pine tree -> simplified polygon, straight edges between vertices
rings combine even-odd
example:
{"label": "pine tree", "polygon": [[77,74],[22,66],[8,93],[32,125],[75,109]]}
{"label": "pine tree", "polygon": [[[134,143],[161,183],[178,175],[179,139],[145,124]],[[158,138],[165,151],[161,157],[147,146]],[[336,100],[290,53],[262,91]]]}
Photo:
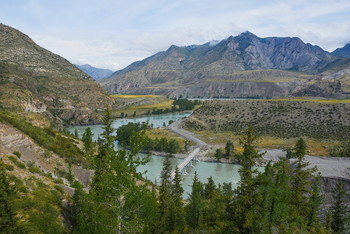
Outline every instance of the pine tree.
{"label": "pine tree", "polygon": [[227,141],[225,148],[225,158],[229,158],[233,156],[234,154],[234,146],[232,142],[231,141]]}
{"label": "pine tree", "polygon": [[295,221],[299,227],[299,228],[303,228],[302,225],[305,224],[305,220],[310,212],[310,208],[308,204],[308,196],[312,193],[310,185],[311,182],[314,177],[312,174],[316,172],[316,168],[308,168],[309,163],[305,161],[306,147],[305,141],[301,137],[295,145],[293,154],[295,155],[297,159],[295,163],[295,168],[292,175],[291,191],[293,191],[291,203],[292,205],[291,215],[294,217]]}
{"label": "pine tree", "polygon": [[320,195],[320,188],[319,184],[320,179],[320,175],[317,175],[319,176],[315,178],[312,184],[312,188],[310,196],[308,203],[309,210],[310,210],[308,214],[307,213],[308,219],[308,225],[309,229],[316,229],[320,226],[319,221],[319,208],[322,203],[322,195]]}
{"label": "pine tree", "polygon": [[238,155],[241,167],[239,170],[240,178],[240,182],[235,192],[235,196],[233,201],[232,214],[231,221],[232,219],[234,228],[237,228],[237,232],[244,233],[252,233],[254,229],[254,218],[255,213],[254,209],[254,205],[257,201],[259,197],[256,188],[256,182],[254,178],[258,173],[257,169],[255,168],[257,159],[258,160],[261,158],[263,154],[261,154],[255,149],[254,142],[256,139],[252,128],[248,128],[244,137],[240,140],[240,144],[243,146],[243,153],[239,157]]}
{"label": "pine tree", "polygon": [[84,134],[83,132],[82,140],[84,144],[84,148],[85,152],[87,155],[91,155],[93,151],[93,145],[94,147],[92,136],[93,138],[93,134],[90,127],[88,127],[87,129],[86,127]]}
{"label": "pine tree", "polygon": [[74,131],[74,136],[77,138],[79,138],[78,130],[76,128]]}
{"label": "pine tree", "polygon": [[171,221],[171,209],[173,200],[172,199],[172,188],[171,173],[171,169],[170,158],[171,157],[167,156],[163,163],[163,167],[161,175],[161,183],[159,191],[159,195],[160,215],[161,219],[160,220],[160,228],[161,232],[172,230],[174,229],[174,228]]}
{"label": "pine tree", "polygon": [[6,172],[5,166],[1,159],[0,164],[0,228],[1,232],[6,233],[14,233],[16,232],[17,220],[15,216],[16,214],[14,207],[14,201],[17,196],[17,192],[15,188],[11,183]]}
{"label": "pine tree", "polygon": [[344,230],[345,226],[345,220],[346,208],[344,204],[345,202],[346,191],[345,190],[342,182],[340,180],[333,191],[333,195],[334,203],[332,207],[332,219],[331,226],[334,232],[339,233],[340,233]]}
{"label": "pine tree", "polygon": [[111,115],[108,107],[103,120],[104,124],[104,131],[100,140],[98,153],[95,158],[95,173],[92,183],[90,192],[83,197],[83,205],[80,213],[77,230],[78,233],[139,233],[149,229],[155,221],[157,214],[156,202],[151,191],[147,189],[146,185],[138,185],[137,181],[140,175],[136,171],[137,166],[145,162],[136,156],[142,147],[145,141],[144,132],[134,133],[130,140],[131,151],[123,149],[116,152],[114,149],[114,140]]}
{"label": "pine tree", "polygon": [[171,194],[172,198],[171,211],[170,210],[171,215],[170,215],[173,228],[171,231],[174,232],[182,233],[185,231],[186,227],[186,218],[184,209],[183,204],[183,193],[184,191],[181,185],[181,177],[178,168],[176,167],[175,171],[175,175],[173,181]]}
{"label": "pine tree", "polygon": [[198,179],[198,176],[196,171],[195,174],[192,185],[192,191],[189,198],[189,203],[187,207],[187,216],[188,224],[192,229],[196,231],[200,230],[202,226],[203,216],[203,211],[202,190],[202,185]]}

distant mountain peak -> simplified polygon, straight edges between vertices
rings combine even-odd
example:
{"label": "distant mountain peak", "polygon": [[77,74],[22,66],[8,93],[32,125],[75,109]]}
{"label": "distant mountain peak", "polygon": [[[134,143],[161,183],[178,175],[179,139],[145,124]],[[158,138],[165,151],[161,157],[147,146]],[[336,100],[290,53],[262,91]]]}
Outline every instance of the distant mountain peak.
{"label": "distant mountain peak", "polygon": [[344,47],[336,49],[336,50],[332,52],[332,54],[337,56],[346,58],[350,58],[350,43],[347,43]]}
{"label": "distant mountain peak", "polygon": [[78,68],[87,74],[92,77],[96,80],[98,80],[109,77],[109,75],[110,77],[113,73],[114,72],[108,69],[97,68],[92,66],[89,64],[86,64],[82,65],[74,65]]}

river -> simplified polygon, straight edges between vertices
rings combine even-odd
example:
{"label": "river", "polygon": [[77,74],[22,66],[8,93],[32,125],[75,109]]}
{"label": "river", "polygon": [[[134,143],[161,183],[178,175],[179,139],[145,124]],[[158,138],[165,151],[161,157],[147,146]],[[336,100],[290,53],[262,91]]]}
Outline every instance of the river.
{"label": "river", "polygon": [[[231,182],[234,188],[239,180],[238,168],[240,167],[238,165],[218,163],[208,162],[193,162],[194,167],[187,167],[187,174],[182,176],[183,181],[182,184],[185,191],[184,196],[186,199],[191,191],[191,187],[195,171],[197,172],[200,181],[204,183],[207,182],[207,178],[211,176],[216,183]],[[144,122],[148,121],[154,128],[163,126],[163,122],[167,124],[171,120],[175,121],[190,115],[189,111],[188,112],[179,113],[159,115],[155,115],[143,117],[127,119],[118,119],[113,122],[112,127],[116,129],[121,126],[129,123],[130,122]],[[139,167],[137,171],[142,172],[147,171],[143,176],[152,181],[160,182],[160,175],[162,170],[163,162],[166,157],[151,155],[148,163]],[[68,128],[69,132],[74,132],[76,128],[80,137],[81,137],[86,128],[90,127],[94,135],[93,139],[96,140],[99,134],[103,133],[102,125],[93,125],[89,126],[76,126]],[[181,159],[171,158],[171,163],[173,168],[183,160]],[[118,143],[116,143],[116,149],[120,148],[119,147]],[[143,157],[145,155],[139,154]]]}

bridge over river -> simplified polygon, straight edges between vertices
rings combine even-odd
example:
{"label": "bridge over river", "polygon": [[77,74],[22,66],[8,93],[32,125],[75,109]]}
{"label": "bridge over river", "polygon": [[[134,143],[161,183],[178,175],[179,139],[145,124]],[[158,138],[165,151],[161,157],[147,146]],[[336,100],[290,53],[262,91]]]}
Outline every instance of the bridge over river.
{"label": "bridge over river", "polygon": [[[197,159],[196,158],[196,157],[200,150],[199,146],[198,148],[194,149],[181,163],[176,166],[181,174],[186,174],[186,167],[191,166],[192,166],[192,161]],[[171,175],[172,180],[175,176],[175,172],[174,170],[171,174]]]}

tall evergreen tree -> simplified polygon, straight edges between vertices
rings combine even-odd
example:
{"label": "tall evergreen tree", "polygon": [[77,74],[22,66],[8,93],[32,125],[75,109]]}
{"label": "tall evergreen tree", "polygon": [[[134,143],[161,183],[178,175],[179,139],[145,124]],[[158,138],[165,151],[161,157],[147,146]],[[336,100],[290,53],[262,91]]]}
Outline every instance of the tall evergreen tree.
{"label": "tall evergreen tree", "polygon": [[202,183],[198,180],[198,176],[196,171],[195,174],[192,185],[192,191],[189,198],[189,203],[187,207],[187,216],[188,224],[193,230],[198,231],[200,230],[202,226],[203,216],[203,211],[202,190]]}
{"label": "tall evergreen tree", "polygon": [[229,158],[233,156],[234,154],[234,146],[232,142],[231,141],[227,141],[225,148],[225,158]]}
{"label": "tall evergreen tree", "polygon": [[93,138],[93,134],[90,127],[88,127],[87,129],[86,127],[84,134],[83,132],[82,140],[84,144],[84,148],[85,152],[87,155],[91,155],[91,154],[93,151],[93,145],[94,147],[92,136]]}
{"label": "tall evergreen tree", "polygon": [[171,209],[173,201],[172,194],[172,190],[171,169],[170,158],[171,157],[167,156],[164,161],[163,164],[163,168],[161,174],[161,183],[159,191],[159,195],[160,215],[161,219],[160,220],[160,231],[162,232],[169,231],[174,229],[173,225],[171,221]]}
{"label": "tall evergreen tree", "polygon": [[291,191],[293,191],[291,203],[292,205],[291,215],[294,217],[296,223],[301,229],[304,222],[310,212],[310,208],[308,202],[308,196],[312,193],[310,184],[314,177],[312,174],[316,172],[316,168],[309,168],[309,163],[305,161],[306,147],[306,143],[301,137],[296,143],[293,154],[295,155],[297,159],[295,163],[293,172],[292,176]]}
{"label": "tall evergreen tree", "polygon": [[345,202],[346,191],[345,190],[342,182],[340,180],[333,191],[333,195],[334,203],[332,207],[332,219],[331,226],[334,232],[338,233],[342,233],[343,230],[344,232],[345,224],[345,220],[346,208],[344,204]]}
{"label": "tall evergreen tree", "polygon": [[176,167],[175,171],[175,175],[173,181],[171,194],[172,198],[171,211],[170,210],[171,215],[170,215],[173,228],[171,231],[174,232],[180,233],[184,233],[186,229],[186,215],[184,210],[183,197],[183,193],[184,191],[181,185],[181,177],[178,168]]}
{"label": "tall evergreen tree", "polygon": [[156,204],[150,190],[147,189],[146,185],[138,185],[137,182],[139,175],[136,171],[137,166],[143,163],[136,155],[144,144],[145,138],[142,133],[136,133],[132,136],[130,141],[131,149],[130,151],[123,149],[116,152],[114,149],[114,141],[115,137],[112,134],[114,131],[112,127],[112,121],[109,108],[107,108],[103,121],[104,123],[104,131],[99,142],[99,151],[95,159],[95,173],[91,187],[90,193],[83,196],[83,205],[78,223],[77,232],[82,233],[138,233],[149,229],[152,222],[155,222],[156,212]]}
{"label": "tall evergreen tree", "polygon": [[252,233],[254,229],[254,216],[256,213],[253,207],[256,202],[258,202],[259,197],[256,188],[256,183],[255,176],[259,174],[256,168],[255,169],[257,159],[258,160],[261,158],[263,154],[259,153],[256,149],[254,145],[256,138],[252,128],[248,128],[244,137],[240,141],[240,143],[243,147],[243,153],[238,156],[241,166],[239,170],[240,178],[240,182],[235,192],[235,196],[233,202],[232,216],[231,219],[233,222],[233,227],[237,228],[236,232],[245,233]]}

